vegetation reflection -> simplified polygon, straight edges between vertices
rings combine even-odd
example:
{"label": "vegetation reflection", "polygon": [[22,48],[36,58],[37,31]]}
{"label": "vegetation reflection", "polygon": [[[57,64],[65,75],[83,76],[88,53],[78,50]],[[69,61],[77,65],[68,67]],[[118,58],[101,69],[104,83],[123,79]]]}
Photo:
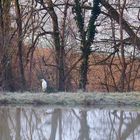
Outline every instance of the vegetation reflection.
{"label": "vegetation reflection", "polygon": [[22,140],[20,139],[28,140],[36,140],[40,139],[41,140],[46,139],[53,140],[57,139],[62,140],[62,139],[81,140],[89,140],[93,139],[120,140],[132,139],[136,140],[140,137],[139,133],[140,129],[140,113],[131,111],[107,110],[94,109],[82,108],[49,108],[45,107],[41,108],[24,108],[20,107],[16,108],[12,107],[0,107],[0,140]]}

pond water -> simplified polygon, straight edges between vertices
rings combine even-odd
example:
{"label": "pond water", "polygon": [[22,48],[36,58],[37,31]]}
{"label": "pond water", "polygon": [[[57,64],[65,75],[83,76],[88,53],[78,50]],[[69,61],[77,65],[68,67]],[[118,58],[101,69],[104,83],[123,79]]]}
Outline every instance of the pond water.
{"label": "pond water", "polygon": [[0,107],[0,140],[140,140],[140,112],[138,111],[127,110],[107,109],[101,109],[92,107],[88,108],[80,107],[75,108],[65,107],[52,107],[48,106],[34,107],[12,107],[6,106],[8,107]]}

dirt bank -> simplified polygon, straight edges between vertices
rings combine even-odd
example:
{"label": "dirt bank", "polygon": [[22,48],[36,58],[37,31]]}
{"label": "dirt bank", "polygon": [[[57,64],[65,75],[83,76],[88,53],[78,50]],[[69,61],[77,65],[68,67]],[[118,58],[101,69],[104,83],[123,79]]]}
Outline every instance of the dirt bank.
{"label": "dirt bank", "polygon": [[136,106],[140,106],[140,92],[122,93],[62,93],[64,92],[58,93],[53,93],[49,94],[41,93],[34,93],[27,92],[23,93],[0,93],[0,104],[3,105],[13,104],[22,105],[62,105],[102,105],[119,105],[123,106],[127,105]]}

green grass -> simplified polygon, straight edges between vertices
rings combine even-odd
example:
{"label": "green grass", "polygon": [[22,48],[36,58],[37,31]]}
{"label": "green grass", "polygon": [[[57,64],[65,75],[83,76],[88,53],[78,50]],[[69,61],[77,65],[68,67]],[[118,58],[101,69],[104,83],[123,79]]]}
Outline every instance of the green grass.
{"label": "green grass", "polygon": [[0,104],[3,105],[11,104],[22,105],[29,105],[27,104],[34,105],[68,105],[72,106],[79,105],[115,105],[123,106],[127,105],[134,106],[140,106],[140,92],[121,93],[63,93],[65,92],[59,93],[53,93],[49,94],[43,93],[34,93],[27,92],[23,93],[0,93]]}

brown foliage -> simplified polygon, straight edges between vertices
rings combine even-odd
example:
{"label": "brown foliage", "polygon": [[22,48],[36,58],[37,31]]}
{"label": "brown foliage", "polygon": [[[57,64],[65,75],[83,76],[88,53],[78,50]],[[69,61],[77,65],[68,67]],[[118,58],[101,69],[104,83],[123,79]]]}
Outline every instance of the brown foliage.
{"label": "brown foliage", "polygon": [[[116,55],[111,63],[112,58],[108,59],[108,60],[101,63],[97,63],[105,59],[107,56],[107,54],[94,53],[90,58],[90,65],[89,69],[88,78],[87,91],[110,91],[108,92],[115,91],[119,91],[120,86],[121,70],[121,65],[120,61]],[[33,65],[32,74],[31,79],[32,77],[31,88],[35,90],[36,90],[40,88],[40,83],[39,78],[43,77],[48,80],[49,84],[53,87],[57,86],[56,85],[56,78],[55,73],[56,67],[54,54],[52,49],[44,48],[37,48],[34,53]],[[133,63],[131,63],[129,57],[126,59],[128,64],[127,67],[126,71],[125,90],[123,91],[139,91],[140,89],[140,70],[138,69],[139,65],[139,60],[136,59]],[[67,77],[65,83],[66,81],[66,90],[72,91],[76,91],[78,89],[79,75],[79,69],[80,63],[78,63]],[[78,53],[70,52],[66,59],[67,67],[65,70],[68,71],[74,64],[79,58],[79,54]],[[26,70],[26,76],[28,80],[27,81],[29,82],[28,70]],[[26,68],[29,69],[29,66]]]}

